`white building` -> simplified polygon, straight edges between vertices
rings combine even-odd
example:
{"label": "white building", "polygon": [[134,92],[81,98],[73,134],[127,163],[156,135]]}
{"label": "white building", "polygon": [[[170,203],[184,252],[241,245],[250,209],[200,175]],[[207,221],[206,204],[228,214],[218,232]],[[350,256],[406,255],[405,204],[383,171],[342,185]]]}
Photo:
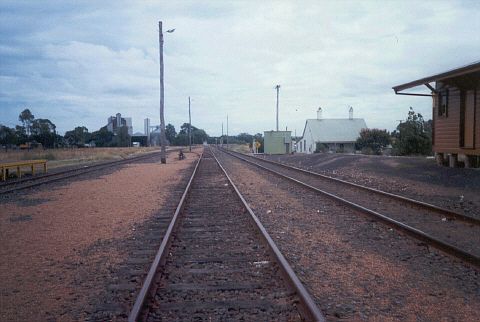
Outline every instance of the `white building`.
{"label": "white building", "polygon": [[307,119],[305,125],[302,137],[297,144],[297,153],[305,153],[310,154],[316,152],[325,152],[329,151],[334,152],[355,152],[355,143],[360,134],[361,129],[368,128],[364,119],[358,118],[353,118],[353,108],[350,107],[349,114],[349,118],[345,119],[322,119],[322,108],[317,109],[317,119]]}

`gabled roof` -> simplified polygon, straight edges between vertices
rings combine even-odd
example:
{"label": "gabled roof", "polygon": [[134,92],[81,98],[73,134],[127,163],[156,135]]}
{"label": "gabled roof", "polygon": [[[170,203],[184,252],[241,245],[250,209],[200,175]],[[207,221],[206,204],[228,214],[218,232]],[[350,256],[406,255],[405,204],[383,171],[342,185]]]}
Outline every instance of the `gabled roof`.
{"label": "gabled roof", "polygon": [[355,142],[359,136],[361,130],[367,127],[365,120],[361,118],[355,118],[351,119],[307,119],[302,138],[311,135],[314,142],[330,143]]}
{"label": "gabled roof", "polygon": [[[480,71],[480,61],[468,65],[457,68],[438,74],[426,77],[413,81],[403,84],[392,87],[396,94],[403,94],[398,92],[414,87],[422,85],[426,85],[432,82],[435,82],[468,74]],[[432,95],[416,94],[423,96],[430,96]]]}

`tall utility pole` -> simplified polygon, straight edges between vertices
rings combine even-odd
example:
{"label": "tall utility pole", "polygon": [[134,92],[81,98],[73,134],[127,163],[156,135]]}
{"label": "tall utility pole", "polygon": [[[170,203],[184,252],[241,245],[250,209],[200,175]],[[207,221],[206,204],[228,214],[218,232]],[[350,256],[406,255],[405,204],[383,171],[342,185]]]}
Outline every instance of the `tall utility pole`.
{"label": "tall utility pole", "polygon": [[228,118],[228,113],[227,116],[227,139],[226,137],[227,143],[227,151],[229,148],[229,134],[228,127],[229,129]]}
{"label": "tall utility pole", "polygon": [[190,95],[189,98],[189,127],[189,150],[191,153],[191,146],[192,142],[191,137],[191,104]]}
{"label": "tall utility pole", "polygon": [[277,93],[276,108],[276,131],[279,131],[279,93],[280,85],[276,85],[275,88]]}
{"label": "tall utility pole", "polygon": [[160,77],[160,132],[161,154],[161,163],[166,165],[166,143],[165,131],[164,108],[164,74],[163,51],[163,38],[162,25],[162,21],[159,21],[159,43]]}
{"label": "tall utility pole", "polygon": [[224,136],[224,132],[223,121],[222,124],[222,129],[221,142],[221,146],[223,149],[223,142]]}

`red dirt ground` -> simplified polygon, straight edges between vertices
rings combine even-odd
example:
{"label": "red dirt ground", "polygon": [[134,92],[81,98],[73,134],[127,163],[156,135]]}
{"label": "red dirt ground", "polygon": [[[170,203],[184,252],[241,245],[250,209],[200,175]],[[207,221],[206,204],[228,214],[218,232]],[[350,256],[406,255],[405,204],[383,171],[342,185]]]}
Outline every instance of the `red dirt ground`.
{"label": "red dirt ground", "polygon": [[[102,290],[82,287],[74,281],[80,278],[93,280],[100,278],[96,276],[83,276],[98,259],[79,255],[96,243],[115,238],[126,238],[132,234],[134,225],[145,221],[157,210],[161,208],[170,189],[180,180],[178,172],[187,168],[197,160],[197,155],[187,154],[186,160],[178,161],[176,153],[171,153],[165,166],[156,161],[136,163],[113,170],[91,174],[87,178],[71,180],[61,183],[43,186],[34,191],[25,191],[0,200],[0,275],[2,286],[0,297],[1,321],[17,321],[74,320],[70,312],[81,312],[88,299]],[[121,260],[121,255],[113,252],[94,255],[107,259],[99,273],[108,274],[109,268]]]}

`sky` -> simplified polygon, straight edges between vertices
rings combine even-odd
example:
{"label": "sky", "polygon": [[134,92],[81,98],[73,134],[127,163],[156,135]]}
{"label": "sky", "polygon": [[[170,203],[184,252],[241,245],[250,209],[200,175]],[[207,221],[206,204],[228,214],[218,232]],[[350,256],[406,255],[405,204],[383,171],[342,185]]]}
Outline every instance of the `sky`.
{"label": "sky", "polygon": [[318,107],[322,107],[324,118],[347,118],[349,106],[354,108],[354,117],[364,118],[369,127],[394,130],[399,121],[405,119],[410,105],[426,119],[431,119],[431,98],[395,95],[391,87],[480,60],[480,1],[155,1],[18,1],[0,0],[0,124],[12,127],[18,124],[18,114],[28,107],[37,118],[50,118],[61,134],[78,126],[85,126],[92,132],[105,125],[109,116],[119,113],[133,120],[134,132],[143,132],[143,119],[149,117],[152,124],[159,124],[159,66],[158,21],[163,21],[163,30],[176,28],[173,33],[164,33],[165,97],[165,123],[172,123],[178,131],[181,124],[188,121],[188,97],[191,96],[192,124],[213,136],[221,135],[222,123],[226,133],[228,116],[229,134],[254,133],[275,129],[276,84],[281,85],[279,104],[280,129],[287,128],[300,136],[307,118],[315,118]]}

